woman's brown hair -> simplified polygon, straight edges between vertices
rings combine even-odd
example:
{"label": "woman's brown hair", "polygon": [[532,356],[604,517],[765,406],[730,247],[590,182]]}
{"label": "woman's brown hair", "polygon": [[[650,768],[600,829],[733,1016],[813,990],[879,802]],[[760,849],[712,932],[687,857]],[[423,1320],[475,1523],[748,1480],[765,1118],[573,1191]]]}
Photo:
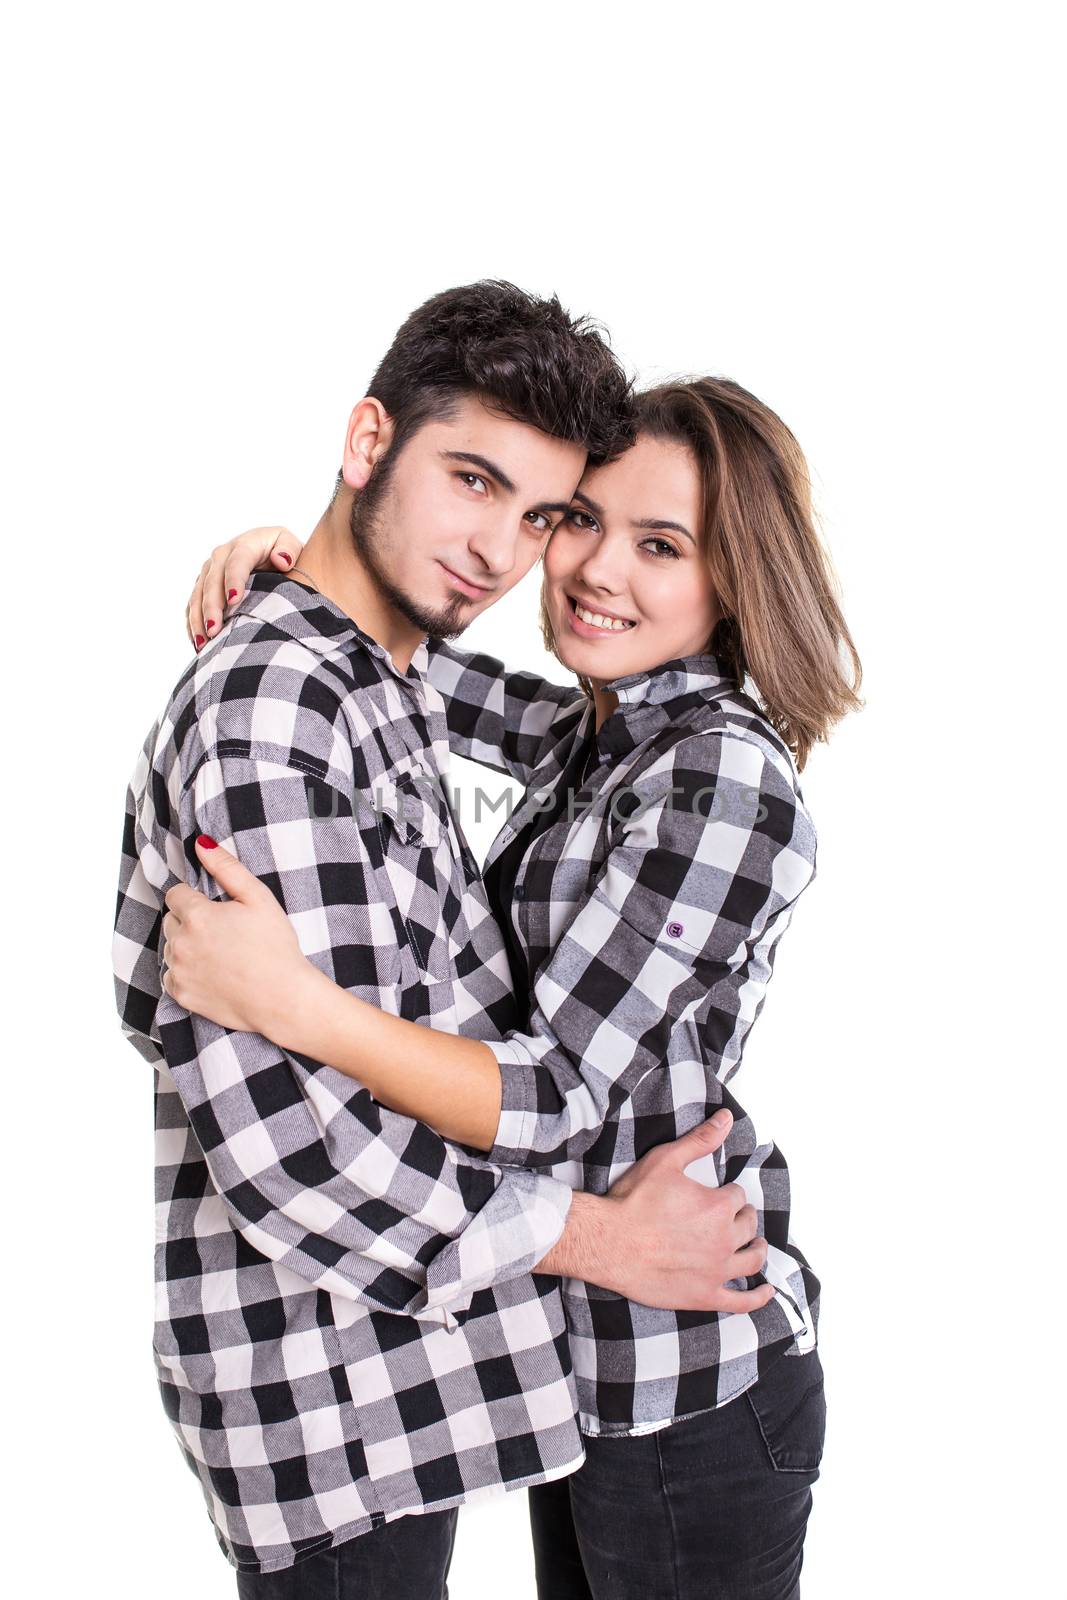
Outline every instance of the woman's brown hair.
{"label": "woman's brown hair", "polygon": [[[834,724],[860,705],[861,664],[841,610],[832,565],[815,527],[808,464],[793,434],[775,413],[741,386],[727,379],[707,377],[689,381],[669,381],[636,396],[638,434],[685,444],[696,461],[703,486],[702,550],[708,561],[722,616],[707,647],[742,687],[750,676],[767,718],[795,754],[798,770],[803,768],[813,744],[826,741]],[[550,628],[542,606],[542,625],[548,647],[552,648]]]}

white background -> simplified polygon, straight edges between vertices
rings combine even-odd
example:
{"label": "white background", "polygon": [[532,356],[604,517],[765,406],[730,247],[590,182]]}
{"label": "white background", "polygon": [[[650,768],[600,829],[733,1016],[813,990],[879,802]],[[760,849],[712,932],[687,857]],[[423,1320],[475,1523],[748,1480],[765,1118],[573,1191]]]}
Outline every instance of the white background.
{"label": "white background", "polygon": [[[1062,1060],[1058,1020],[1062,691],[1051,658],[1061,604],[1062,262],[1054,252],[1053,96],[1061,90],[1045,7],[551,4],[533,6],[33,5],[6,28],[0,97],[5,152],[5,714],[7,1200],[5,1415],[11,1592],[226,1597],[234,1585],[161,1411],[151,1365],[151,1080],[112,1014],[109,939],[125,783],[143,738],[187,660],[182,606],[211,544],[261,520],[310,529],[329,495],[348,413],[402,317],[435,290],[481,276],[506,277],[600,316],[641,378],[709,370],[735,376],[781,412],[805,446],[865,672],[867,708],[812,757],[802,782],[820,830],[819,877],[799,908],[735,1092],[791,1159],[795,1234],[824,1282],[822,1340],[831,1422],[804,1567],[807,1600],[1053,1592],[1062,1427],[1052,1406],[1062,1368]],[[464,1517],[451,1586],[458,1600],[533,1594],[521,1494]],[[533,579],[467,635],[510,661],[560,671],[538,648]]]}

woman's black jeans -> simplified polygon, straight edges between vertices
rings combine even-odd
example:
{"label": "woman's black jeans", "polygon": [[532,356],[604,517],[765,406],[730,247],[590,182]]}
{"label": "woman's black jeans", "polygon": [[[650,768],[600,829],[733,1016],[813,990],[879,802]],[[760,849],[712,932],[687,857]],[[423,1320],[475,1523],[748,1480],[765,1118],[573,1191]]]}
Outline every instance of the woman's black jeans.
{"label": "woman's black jeans", "polygon": [[755,1385],[724,1406],[643,1437],[588,1437],[586,1462],[575,1474],[529,1491],[538,1591],[544,1600],[798,1600],[802,1547],[826,1429],[823,1375],[817,1350],[801,1355],[781,1355]]}

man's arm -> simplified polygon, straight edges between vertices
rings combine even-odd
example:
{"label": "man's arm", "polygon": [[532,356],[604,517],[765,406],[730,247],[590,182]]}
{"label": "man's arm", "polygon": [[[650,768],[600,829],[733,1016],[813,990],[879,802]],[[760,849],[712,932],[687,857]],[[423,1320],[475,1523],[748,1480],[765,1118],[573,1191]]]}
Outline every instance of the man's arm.
{"label": "man's arm", "polygon": [[482,653],[463,651],[440,640],[429,639],[427,682],[443,697],[451,751],[528,784],[548,745],[566,735],[588,703],[576,685],[562,686],[530,672],[509,670],[501,661]]}
{"label": "man's arm", "polygon": [[686,1174],[686,1168],[719,1150],[732,1124],[732,1112],[725,1108],[678,1140],[654,1148],[637,1162],[600,1198],[577,1191],[562,1238],[535,1270],[580,1278],[647,1305],[681,1311],[754,1312],[775,1297],[771,1284],[747,1290],[728,1289],[727,1283],[762,1273],[767,1261],[767,1240],[756,1236],[758,1215],[738,1184],[706,1187],[700,1179]]}
{"label": "man's arm", "polygon": [[[218,1190],[234,1223],[256,1248],[318,1286],[371,1306],[452,1324],[476,1290],[530,1271],[560,1237],[572,1198],[568,1187],[538,1175],[509,1172],[461,1152],[422,1124],[377,1105],[368,1092],[328,1067],[280,1049],[259,1035],[229,1031],[188,1012],[162,991],[148,1022],[153,942],[158,985],[158,925],[163,894],[180,878],[197,883],[194,837],[201,831],[227,840],[282,903],[310,960],[341,983],[379,993],[384,1004],[393,998],[390,961],[398,950],[388,908],[375,899],[372,860],[348,797],[293,768],[235,757],[203,760],[178,800],[149,782],[127,824],[128,851],[116,928],[116,970],[128,973],[140,1001],[119,1000],[130,1032],[145,1040],[146,1054],[155,1035]],[[177,801],[178,834],[164,827],[154,811]],[[207,873],[197,886],[218,895]]]}

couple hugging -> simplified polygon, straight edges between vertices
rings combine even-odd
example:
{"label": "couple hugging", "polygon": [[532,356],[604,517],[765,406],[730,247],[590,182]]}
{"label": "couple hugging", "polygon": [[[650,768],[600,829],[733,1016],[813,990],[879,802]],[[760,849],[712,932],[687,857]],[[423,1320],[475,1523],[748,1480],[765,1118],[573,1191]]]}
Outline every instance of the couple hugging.
{"label": "couple hugging", "polygon": [[[814,872],[816,836],[796,778],[813,744],[858,703],[859,664],[813,524],[806,460],[783,421],[739,384],[712,376],[636,392],[596,327],[504,282],[481,282],[435,295],[403,324],[349,419],[333,498],[305,544],[279,528],[253,531],[212,552],[186,612],[195,654],[147,738],[129,786],[113,951],[122,1029],[155,1069],[157,1308],[154,1348],[163,1403],[244,1597],[443,1600],[459,1505],[527,1486],[541,1600],[795,1596],[826,1417],[816,1335],[819,1283],[791,1236],[787,1164],[726,1088],[766,994],[777,943]],[[573,680],[565,687],[451,642],[540,562],[543,637]],[[478,872],[444,783],[450,751],[510,775],[525,791]]]}

